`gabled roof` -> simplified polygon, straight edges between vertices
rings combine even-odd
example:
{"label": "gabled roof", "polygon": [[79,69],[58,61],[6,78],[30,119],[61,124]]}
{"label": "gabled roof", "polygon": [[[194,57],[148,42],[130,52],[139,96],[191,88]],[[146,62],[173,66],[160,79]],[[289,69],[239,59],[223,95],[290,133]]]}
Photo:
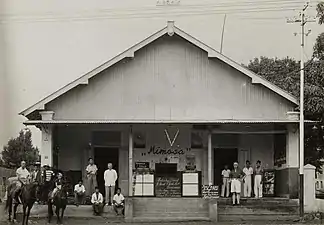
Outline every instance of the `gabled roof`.
{"label": "gabled roof", "polygon": [[173,21],[168,21],[166,27],[157,32],[140,42],[103,64],[72,82],[63,87],[30,107],[18,114],[25,116],[30,114],[36,110],[44,110],[46,104],[52,101],[75,87],[82,84],[88,84],[88,80],[94,76],[125,58],[133,58],[135,53],[135,52],[151,43],[166,34],[171,36],[176,34],[183,38],[194,45],[207,52],[209,58],[216,58],[220,60],[244,74],[252,79],[252,84],[260,84],[264,86],[298,106],[298,102],[296,98],[285,91],[249,70],[243,66],[239,64],[198,40],[175,26]]}

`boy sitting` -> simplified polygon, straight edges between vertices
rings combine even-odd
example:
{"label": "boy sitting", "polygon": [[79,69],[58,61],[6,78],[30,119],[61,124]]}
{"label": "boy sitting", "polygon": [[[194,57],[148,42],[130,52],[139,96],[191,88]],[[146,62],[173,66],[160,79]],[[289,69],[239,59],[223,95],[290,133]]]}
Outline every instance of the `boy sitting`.
{"label": "boy sitting", "polygon": [[121,189],[119,188],[117,189],[117,193],[118,194],[114,195],[113,200],[113,206],[115,211],[117,215],[120,215],[121,212],[123,216],[124,214],[124,201],[125,201],[124,197],[121,193]]}
{"label": "boy sitting", "polygon": [[99,188],[97,187],[95,187],[95,193],[93,193],[91,200],[91,202],[93,206],[94,215],[97,216],[101,215],[103,206],[103,197],[101,193],[99,192]]}

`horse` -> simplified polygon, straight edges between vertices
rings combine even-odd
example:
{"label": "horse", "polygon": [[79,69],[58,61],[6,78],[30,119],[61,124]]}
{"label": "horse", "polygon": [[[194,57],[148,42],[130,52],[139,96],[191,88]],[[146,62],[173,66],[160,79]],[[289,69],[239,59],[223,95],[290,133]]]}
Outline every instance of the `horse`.
{"label": "horse", "polygon": [[[37,196],[39,192],[39,187],[38,183],[30,183],[22,186],[20,196],[22,202],[23,210],[23,216],[22,225],[27,225],[30,213],[31,210],[37,198]],[[16,198],[15,194],[15,190],[17,187],[17,183],[13,183],[8,186],[7,193],[7,199],[5,209],[8,210],[9,216],[9,221],[11,221],[12,207],[14,204],[13,211],[13,222],[17,221],[16,220],[16,216],[17,208],[19,204],[19,202],[14,203],[14,199]]]}
{"label": "horse", "polygon": [[65,186],[63,185],[61,189],[57,191],[53,199],[53,204],[52,202],[52,196],[51,198],[52,192],[49,193],[48,200],[48,223],[51,223],[51,220],[54,214],[53,211],[53,205],[55,206],[55,213],[57,217],[57,224],[63,224],[63,220],[64,212],[66,208],[68,200],[68,196],[67,191]]}

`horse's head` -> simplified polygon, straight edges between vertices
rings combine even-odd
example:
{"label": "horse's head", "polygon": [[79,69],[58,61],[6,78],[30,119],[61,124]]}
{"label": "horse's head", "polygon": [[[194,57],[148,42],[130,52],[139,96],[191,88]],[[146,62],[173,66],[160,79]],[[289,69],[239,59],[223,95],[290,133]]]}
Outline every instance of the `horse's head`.
{"label": "horse's head", "polygon": [[67,199],[68,195],[67,191],[67,187],[64,185],[61,186],[63,187],[59,190],[58,191],[56,196],[58,196],[56,197],[60,199],[64,200],[62,199]]}

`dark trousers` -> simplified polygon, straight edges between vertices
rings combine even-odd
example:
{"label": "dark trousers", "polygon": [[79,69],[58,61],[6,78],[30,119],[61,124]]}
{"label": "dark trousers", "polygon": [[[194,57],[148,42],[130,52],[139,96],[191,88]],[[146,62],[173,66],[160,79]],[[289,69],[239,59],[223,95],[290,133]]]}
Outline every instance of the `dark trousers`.
{"label": "dark trousers", "polygon": [[121,215],[120,214],[124,215],[124,205],[118,205],[114,204],[114,209],[117,215]]}
{"label": "dark trousers", "polygon": [[77,205],[84,204],[84,201],[85,193],[79,193],[75,192],[74,195],[75,193],[75,204]]}
{"label": "dark trousers", "polygon": [[101,215],[103,206],[103,204],[101,203],[97,204],[93,204],[93,211],[95,215]]}

